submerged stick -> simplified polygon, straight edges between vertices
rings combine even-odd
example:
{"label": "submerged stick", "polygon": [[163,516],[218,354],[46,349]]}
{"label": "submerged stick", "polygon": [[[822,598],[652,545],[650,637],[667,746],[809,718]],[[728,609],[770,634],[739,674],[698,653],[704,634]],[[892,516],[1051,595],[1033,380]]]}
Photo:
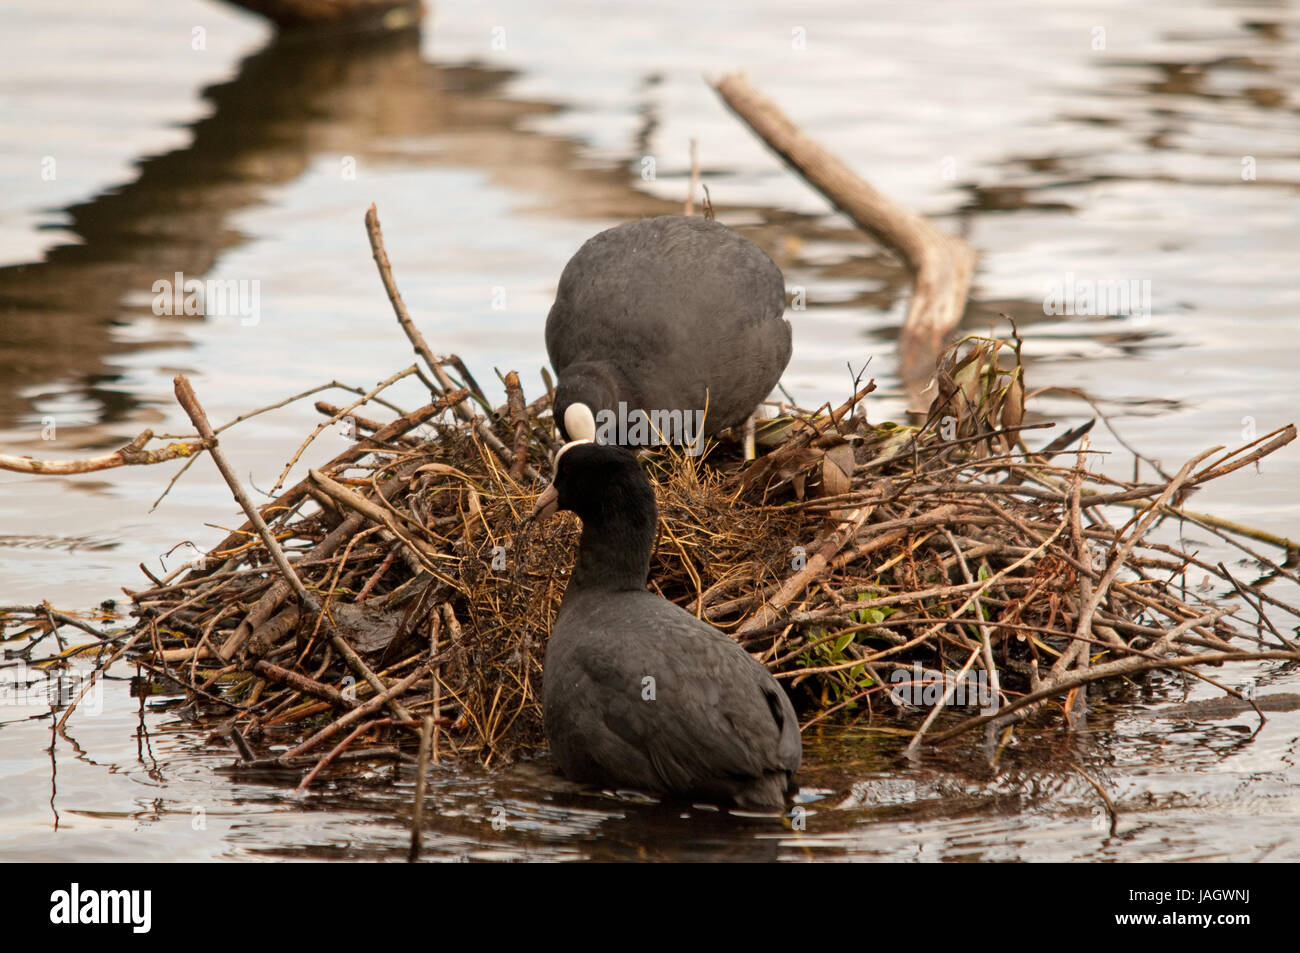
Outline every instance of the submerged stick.
{"label": "submerged stick", "polygon": [[107,671],[110,666],[120,658],[149,630],[142,625],[130,639],[114,652],[107,661],[97,666],[74,700],[69,705],[58,721],[55,730],[62,732],[69,718],[79,703],[91,689],[101,674]]}
{"label": "submerged stick", "polygon": [[1084,778],[1093,788],[1102,799],[1110,819],[1109,833],[1112,837],[1116,835],[1119,817],[1118,811],[1111,798],[1102,785],[1089,774],[1080,766],[1073,764],[1070,767]]}
{"label": "submerged stick", "polygon": [[350,743],[363,733],[383,725],[391,724],[391,718],[381,718],[364,723],[352,731],[337,745],[321,758],[318,762],[303,778],[294,793],[298,795],[304,792],[321,770],[343,753]]}
{"label": "submerged stick", "polygon": [[412,862],[418,859],[421,842],[426,784],[432,740],[435,730],[435,716],[426,716],[423,723],[417,760],[417,772],[416,787],[411,827],[411,842],[408,859]]}
{"label": "submerged stick", "polygon": [[684,205],[683,216],[690,217],[694,215],[695,197],[698,186],[700,172],[698,158],[698,140],[693,137],[690,141],[690,175],[687,196]]}

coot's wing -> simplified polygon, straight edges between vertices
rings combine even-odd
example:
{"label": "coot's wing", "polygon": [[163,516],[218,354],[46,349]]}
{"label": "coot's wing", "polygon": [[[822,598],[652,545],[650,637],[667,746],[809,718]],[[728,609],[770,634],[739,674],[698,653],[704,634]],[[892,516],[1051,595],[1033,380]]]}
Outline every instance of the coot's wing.
{"label": "coot's wing", "polygon": [[564,774],[574,780],[598,784],[614,783],[651,790],[659,790],[662,781],[643,745],[632,742],[609,726],[609,710],[614,705],[631,708],[642,689],[638,672],[646,665],[631,661],[625,666],[598,650],[594,656],[588,651],[589,631],[566,640],[558,624],[548,646],[543,677],[543,701],[545,728],[553,759]]}
{"label": "coot's wing", "polygon": [[[591,630],[610,634],[608,639],[592,640],[581,653],[586,682],[598,696],[605,728],[620,741],[648,758],[661,782],[656,787],[672,791],[729,794],[772,775],[790,775],[799,768],[799,736],[792,705],[768,673],[725,635],[668,602],[647,592],[629,592],[588,605],[583,622]],[[607,739],[603,745],[613,751],[618,745]]]}

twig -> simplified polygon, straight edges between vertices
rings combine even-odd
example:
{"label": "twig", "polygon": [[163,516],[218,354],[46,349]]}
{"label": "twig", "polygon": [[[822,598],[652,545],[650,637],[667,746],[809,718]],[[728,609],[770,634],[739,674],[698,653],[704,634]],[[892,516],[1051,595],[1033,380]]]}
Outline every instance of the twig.
{"label": "twig", "polygon": [[[419,356],[425,361],[444,395],[456,389],[454,384],[428,346],[421,333],[412,320],[397,287],[384,243],[376,207],[373,203],[366,213],[365,222],[375,262],[399,323]],[[466,399],[454,404],[453,410],[461,420],[472,424],[476,433],[508,467],[513,463],[513,455],[493,432],[486,420],[476,421]],[[523,472],[531,481],[539,478],[536,469],[526,465]]]}
{"label": "twig", "polygon": [[875,506],[865,506],[852,511],[817,551],[808,558],[806,564],[786,581],[769,600],[762,605],[740,628],[737,634],[742,636],[763,628],[773,623],[781,610],[806,589],[809,584],[826,570],[829,562],[853,537],[874,511]]}
{"label": "twig", "polygon": [[334,688],[296,672],[291,671],[260,658],[253,663],[252,669],[259,674],[287,685],[299,692],[318,698],[340,708],[349,709],[357,707],[360,703],[344,695]]}
{"label": "twig", "polygon": [[517,372],[509,371],[504,379],[508,397],[508,409],[515,431],[513,453],[514,459],[510,467],[510,477],[518,482],[523,476],[527,461],[527,451],[531,430],[522,390]]}
{"label": "twig", "polygon": [[687,196],[684,205],[683,216],[690,217],[694,215],[695,196],[699,181],[698,142],[694,137],[690,139],[690,176]]}
{"label": "twig", "polygon": [[[1090,638],[1093,619],[1098,606],[1105,597],[1120,570],[1126,563],[1134,548],[1150,526],[1159,516],[1161,507],[1176,494],[1196,464],[1222,448],[1216,447],[1199,454],[1182,467],[1153,504],[1138,519],[1136,524],[1117,552],[1110,558],[1107,568],[1095,588],[1080,606],[1075,645],[1086,651],[1086,640]],[[1067,653],[1054,666],[1052,676],[1059,676],[1068,663],[1067,658],[1071,653]],[[1081,553],[1081,558],[1087,553],[1085,548]]]}
{"label": "twig", "polygon": [[[973,603],[981,639],[982,659],[987,676],[994,710],[999,707],[1001,690],[999,672],[994,661],[990,633],[990,627],[986,620],[983,606],[978,596]],[[965,580],[968,584],[975,582],[962,549],[948,528],[944,527],[943,531],[955,553]]]}
{"label": "twig", "polygon": [[385,509],[336,482],[317,470],[309,470],[309,476],[328,496],[354,512],[384,527],[408,549],[431,574],[448,585],[455,586],[455,582],[438,569],[436,561],[439,556],[400,528],[391,514]]}
{"label": "twig", "polygon": [[321,758],[313,768],[305,775],[295,791],[295,796],[303,793],[321,770],[340,755],[354,739],[368,731],[381,726],[391,724],[393,719],[385,718],[368,721],[360,725],[351,732],[337,745]]}
{"label": "twig", "polygon": [[411,842],[408,859],[412,862],[418,859],[420,851],[426,786],[432,740],[435,730],[435,716],[428,716],[423,720],[417,763],[417,774],[415,795],[411,826]]}
{"label": "twig", "polygon": [[[450,404],[463,398],[469,392],[463,390],[447,395],[430,404],[394,421],[382,430],[354,444],[319,469],[324,472],[355,462],[365,455],[437,416],[447,410]],[[275,509],[292,507],[309,496],[310,480],[305,478],[283,493],[273,502],[265,505],[260,512],[264,515]],[[252,523],[245,523],[210,550],[206,558],[211,559],[245,542],[247,533],[252,530]],[[186,570],[183,566],[176,574]]]}
{"label": "twig", "polygon": [[[1266,652],[1216,652],[1170,659],[1158,659],[1131,657],[1093,666],[1086,672],[1068,673],[1061,678],[1023,696],[994,714],[977,716],[934,737],[932,743],[937,744],[965,731],[975,728],[1083,684],[1118,675],[1129,675],[1161,668],[1179,668],[1193,665],[1226,661],[1278,658],[1300,660],[1300,654],[1291,652],[1270,651]],[[1187,620],[1165,634],[1152,652],[1159,651],[1194,626],[1210,623],[1225,614],[1225,610],[1215,610],[1198,617]]]}
{"label": "twig", "polygon": [[[218,657],[227,661],[240,651],[255,630],[274,615],[276,611],[294,588],[287,578],[281,577],[274,582],[268,590],[248,612],[243,621],[218,649]],[[360,530],[366,521],[357,513],[341,523],[304,557],[299,565],[328,556]]]}
{"label": "twig", "polygon": [[[394,278],[390,261],[385,247],[376,207],[373,203],[366,212],[365,223],[373,255],[383,284],[400,325],[417,353],[423,360],[435,378],[442,394],[451,393],[455,388],[411,318]],[[472,414],[462,401],[453,408],[459,418],[468,421]]]}
{"label": "twig", "polygon": [[953,697],[965,676],[982,650],[978,649],[971,653],[960,671],[946,688],[941,700],[934,705],[920,727],[910,740],[903,753],[905,757],[913,757],[930,726]]}
{"label": "twig", "polygon": [[1110,826],[1109,833],[1112,837],[1116,836],[1118,823],[1118,811],[1111,798],[1102,785],[1082,768],[1076,764],[1071,764],[1070,767],[1079,774],[1089,783],[1102,799],[1110,819]]}
{"label": "twig", "polygon": [[175,376],[174,387],[177,399],[207,444],[209,452],[235,498],[262,540],[263,544],[285,580],[289,582],[304,607],[314,614],[319,611],[319,603],[303,585],[262,516],[247,495],[219,446],[205,412],[185,375]]}
{"label": "twig", "polygon": [[344,418],[347,414],[368,401],[396,382],[415,373],[417,367],[413,365],[379,382],[364,395],[341,409],[328,419],[318,424],[298,448],[287,463],[269,493],[274,496],[281,488],[286,478],[302,455],[319,434],[333,424]]}
{"label": "twig", "polygon": [[[280,763],[287,762],[307,752],[352,723],[368,716],[398,698],[428,672],[429,666],[427,662],[410,675],[389,687],[366,702],[343,715],[279,758]],[[410,722],[409,718],[403,721]]]}
{"label": "twig", "polygon": [[152,450],[142,449],[154,436],[152,431],[146,429],[126,445],[109,454],[77,460],[54,461],[0,454],[0,469],[22,473],[42,475],[71,475],[105,470],[123,466],[150,465],[194,455],[205,449],[205,441],[178,443],[172,443],[165,447]]}
{"label": "twig", "polygon": [[96,680],[115,662],[120,658],[141,638],[149,631],[147,627],[141,626],[130,639],[114,652],[107,661],[97,666],[76,697],[65,710],[56,725],[56,731],[62,732],[69,718],[79,703],[93,686]]}

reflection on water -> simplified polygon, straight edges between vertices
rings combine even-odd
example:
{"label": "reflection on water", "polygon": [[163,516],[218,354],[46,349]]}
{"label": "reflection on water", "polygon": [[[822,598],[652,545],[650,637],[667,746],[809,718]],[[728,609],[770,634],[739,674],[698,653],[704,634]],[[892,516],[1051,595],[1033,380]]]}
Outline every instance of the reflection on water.
{"label": "reflection on water", "polygon": [[[1199,859],[1296,861],[1300,855],[1294,832],[1298,811],[1296,749],[1300,715],[1292,711],[1259,728],[1252,714],[1223,721],[1131,716],[1140,706],[1116,717],[1095,714],[1091,730],[1073,735],[1024,733],[991,762],[977,744],[953,745],[914,764],[901,757],[904,740],[879,731],[821,726],[807,733],[802,790],[790,817],[728,814],[700,805],[660,803],[632,794],[586,790],[553,777],[545,757],[490,771],[470,766],[434,765],[427,784],[422,859],[437,861],[518,860],[1066,860]],[[409,845],[415,771],[407,759],[334,767],[303,796],[293,794],[302,772],[235,770],[236,755],[223,738],[178,716],[182,699],[158,699],[133,707],[121,690],[110,698],[107,723],[85,718],[42,758],[23,761],[20,775],[0,780],[1,832],[8,859],[102,859],[123,854],[140,859],[219,859],[406,860]],[[1088,780],[1073,765],[1105,785],[1118,811],[1116,829]],[[1144,704],[1166,701],[1174,685],[1144,691]],[[28,722],[17,733],[49,740],[49,728]]]}
{"label": "reflection on water", "polygon": [[[360,165],[386,158],[395,139],[433,136],[447,129],[475,131],[473,144],[441,159],[448,164],[477,163],[489,168],[520,149],[518,126],[527,116],[553,107],[507,101],[499,94],[510,73],[496,69],[435,66],[421,61],[417,29],[275,39],[241,63],[236,79],[205,90],[212,115],[194,124],[188,147],[140,161],[136,180],[66,209],[67,227],[78,240],[49,249],[42,261],[0,268],[0,306],[5,316],[0,347],[0,427],[9,427],[31,411],[34,402],[23,398],[32,385],[69,377],[77,382],[63,398],[92,405],[85,414],[101,425],[121,423],[139,412],[140,396],[113,387],[121,378],[107,370],[106,356],[127,346],[110,335],[107,327],[150,312],[155,280],[207,275],[223,252],[248,240],[231,222],[242,209],[265,202],[270,188],[302,177],[316,156],[345,150]],[[130,348],[156,347],[159,341],[135,340]]]}
{"label": "reflection on water", "polygon": [[[982,331],[1014,315],[1026,335],[1031,385],[1082,388],[1116,416],[1129,440],[1171,464],[1213,443],[1238,444],[1247,419],[1264,431],[1294,418],[1297,393],[1290,355],[1300,343],[1293,278],[1300,203],[1300,22],[1291,6],[1202,3],[907,5],[824,2],[791,23],[785,5],[760,1],[736,16],[653,0],[596,29],[581,4],[440,7],[423,31],[271,39],[247,18],[199,0],[158,8],[132,0],[85,25],[79,3],[14,13],[0,51],[15,68],[0,84],[9,149],[0,153],[0,447],[55,458],[122,443],[145,427],[182,432],[168,380],[183,368],[220,420],[331,379],[370,385],[408,359],[371,268],[359,217],[376,200],[404,294],[437,349],[458,352],[473,368],[518,368],[529,387],[544,359],[540,329],[560,268],[584,237],[617,220],[677,210],[686,187],[687,140],[700,139],[703,173],[720,216],[767,249],[807,299],[786,384],[804,403],[842,396],[851,362],[872,359],[877,419],[900,412],[893,348],[910,281],[900,264],[827,210],[723,112],[698,76],[738,66],[875,184],[967,236],[983,255],[965,326]],[[994,760],[972,740],[907,763],[887,725],[813,728],[806,740],[803,825],[575,790],[552,777],[545,759],[494,770],[439,766],[431,778],[424,856],[434,859],[1296,859],[1298,714],[1213,717],[1138,712],[1214,692],[1170,682],[1106,700],[1083,734],[1021,732]],[[230,771],[234,756],[209,726],[194,726],[178,698],[132,696],[123,667],[104,686],[102,713],[79,712],[53,744],[48,707],[0,707],[0,839],[5,855],[28,859],[405,858],[413,784],[407,762],[338,767],[300,798],[290,794],[300,778]],[[170,473],[112,471],[79,481],[0,477],[0,602],[93,606],[188,537],[202,548],[234,517],[219,478],[197,466],[152,517],[148,508]],[[1198,507],[1300,536],[1295,453],[1201,493]],[[253,329],[220,315],[160,319],[151,312],[153,282],[176,274],[260,282],[262,320]],[[230,433],[230,451],[254,485],[267,485],[314,418],[308,406],[258,418]],[[1046,315],[1042,302],[1053,282],[1150,281],[1151,315]],[[1275,693],[1296,692],[1296,672],[1232,672]],[[1090,784],[1071,764],[1105,783],[1121,812],[1115,835]],[[1038,405],[1071,424],[1092,410],[1060,393]],[[187,47],[193,22],[205,23],[210,46],[201,57]],[[1215,541],[1185,528],[1187,546],[1224,559]],[[58,160],[58,180],[35,176],[47,154]],[[495,23],[506,23],[506,49],[490,46]],[[792,27],[806,30],[807,51],[791,47]],[[185,111],[163,93],[188,87]]]}

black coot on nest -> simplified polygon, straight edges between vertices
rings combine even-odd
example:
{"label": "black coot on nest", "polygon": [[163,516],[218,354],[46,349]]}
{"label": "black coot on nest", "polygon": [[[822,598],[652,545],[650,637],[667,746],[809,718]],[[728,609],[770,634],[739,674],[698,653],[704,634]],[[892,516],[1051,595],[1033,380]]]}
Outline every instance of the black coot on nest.
{"label": "black coot on nest", "polygon": [[[785,288],[781,271],[763,251],[725,226],[702,218],[663,216],[621,225],[599,233],[584,244],[566,265],[545,327],[546,347],[557,378],[553,413],[565,439],[592,438],[601,410],[617,416],[622,401],[628,413],[704,413],[704,436],[744,422],[777,384],[791,356],[791,327],[784,318]],[[666,442],[688,443],[696,433],[663,434]],[[636,441],[601,439],[607,443]]]}
{"label": "black coot on nest", "polygon": [[632,788],[759,809],[783,809],[802,756],[797,717],[785,693],[768,671],[726,635],[645,588],[656,530],[656,506],[652,485],[632,454],[625,449],[581,441],[567,444],[556,457],[553,483],[539,498],[533,515],[544,520],[560,508],[576,512],[583,524],[577,562],[552,629],[544,661],[543,696],[545,731],[552,755],[562,774],[578,782]]}

